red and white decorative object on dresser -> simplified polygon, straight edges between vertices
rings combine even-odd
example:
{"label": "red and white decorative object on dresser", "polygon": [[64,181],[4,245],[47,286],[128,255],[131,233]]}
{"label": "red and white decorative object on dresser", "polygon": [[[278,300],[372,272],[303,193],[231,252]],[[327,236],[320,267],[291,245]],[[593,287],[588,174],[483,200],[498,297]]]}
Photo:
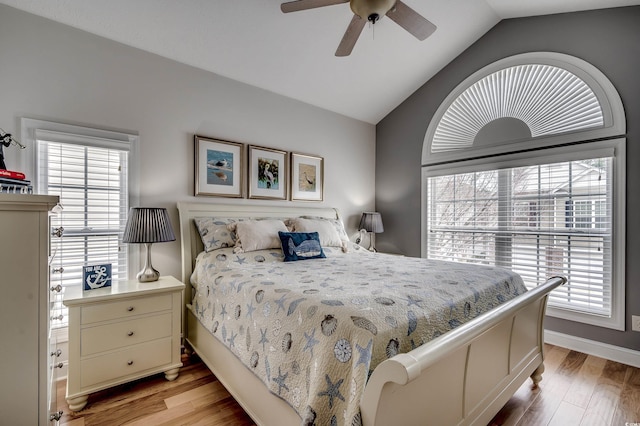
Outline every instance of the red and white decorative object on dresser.
{"label": "red and white decorative object on dresser", "polygon": [[180,358],[182,303],[184,284],[171,276],[165,276],[154,282],[140,282],[136,280],[116,281],[109,287],[83,291],[81,287],[69,289],[62,302],[69,308],[69,359],[66,398],[71,411],[80,411],[86,406],[89,394],[107,388],[158,373],[164,372],[167,380],[175,380],[182,365]]}

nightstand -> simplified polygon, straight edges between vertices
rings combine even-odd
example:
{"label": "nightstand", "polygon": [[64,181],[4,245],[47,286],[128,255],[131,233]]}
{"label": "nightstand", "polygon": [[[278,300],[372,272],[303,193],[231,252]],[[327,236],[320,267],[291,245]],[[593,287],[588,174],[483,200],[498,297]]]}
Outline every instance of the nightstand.
{"label": "nightstand", "polygon": [[72,288],[65,294],[63,302],[69,309],[69,357],[66,398],[71,411],[81,411],[85,406],[90,393],[164,371],[167,380],[175,380],[182,365],[180,358],[180,343],[183,283],[168,275],[154,282],[141,283],[136,280],[114,282],[111,287],[84,291],[80,288]]}

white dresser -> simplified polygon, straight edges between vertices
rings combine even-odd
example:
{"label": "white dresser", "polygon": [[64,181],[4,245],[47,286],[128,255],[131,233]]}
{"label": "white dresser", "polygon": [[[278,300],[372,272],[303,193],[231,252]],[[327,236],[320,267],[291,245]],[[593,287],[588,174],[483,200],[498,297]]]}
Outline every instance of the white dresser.
{"label": "white dresser", "polygon": [[136,280],[114,282],[111,287],[84,291],[80,288],[73,288],[65,293],[63,302],[69,309],[69,356],[66,398],[71,411],[79,411],[85,407],[90,393],[164,371],[167,381],[177,378],[181,366],[180,353],[180,342],[183,283],[168,275],[155,282],[140,283]]}
{"label": "white dresser", "polygon": [[49,345],[50,331],[50,298],[48,261],[49,251],[49,211],[58,203],[58,197],[37,195],[1,194],[0,195],[0,307],[1,339],[4,344],[0,369],[0,424],[17,426],[52,425],[56,423],[55,405],[55,392],[51,392],[53,376],[52,371],[55,361],[55,353],[52,357]]}

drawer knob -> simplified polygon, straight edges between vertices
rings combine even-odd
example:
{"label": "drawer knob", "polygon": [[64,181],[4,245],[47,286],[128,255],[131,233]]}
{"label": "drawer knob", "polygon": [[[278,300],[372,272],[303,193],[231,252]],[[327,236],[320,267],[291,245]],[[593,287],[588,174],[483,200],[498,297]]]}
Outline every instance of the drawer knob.
{"label": "drawer knob", "polygon": [[64,272],[64,268],[62,267],[58,268],[56,268],[52,269],[52,273],[62,273]]}
{"label": "drawer knob", "polygon": [[131,364],[132,366],[134,362],[133,361],[133,360],[129,360],[127,363],[127,365],[131,366]]}
{"label": "drawer knob", "polygon": [[134,333],[133,331],[129,331],[127,334],[127,336],[131,337],[132,335],[133,337]]}
{"label": "drawer knob", "polygon": [[52,229],[51,235],[59,238],[62,237],[64,230],[64,228],[63,227],[60,227]]}
{"label": "drawer knob", "polygon": [[51,317],[52,322],[53,321],[58,320],[63,320],[64,316],[63,314],[59,314],[61,315]]}
{"label": "drawer knob", "polygon": [[133,306],[129,306],[127,309],[127,311],[131,312],[135,309],[134,308]]}
{"label": "drawer knob", "polygon": [[51,352],[50,355],[53,357],[57,357],[61,356],[62,351],[61,349],[57,349],[55,352]]}
{"label": "drawer knob", "polygon": [[62,288],[62,287],[59,283],[57,286],[53,286],[49,289],[53,292],[55,291],[56,292],[61,292]]}
{"label": "drawer knob", "polygon": [[53,367],[56,368],[63,368],[64,366],[65,365],[61,362],[57,364]]}

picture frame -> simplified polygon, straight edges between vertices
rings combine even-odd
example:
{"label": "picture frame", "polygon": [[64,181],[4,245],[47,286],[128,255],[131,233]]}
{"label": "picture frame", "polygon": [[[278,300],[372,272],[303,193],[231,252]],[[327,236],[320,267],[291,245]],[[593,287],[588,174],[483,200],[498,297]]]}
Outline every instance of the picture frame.
{"label": "picture frame", "polygon": [[244,198],[244,182],[245,148],[244,144],[194,135],[195,167],[195,196],[214,196],[238,198]]}
{"label": "picture frame", "polygon": [[323,201],[324,183],[324,161],[323,157],[292,152],[291,155],[291,200],[302,201]]}
{"label": "picture frame", "polygon": [[98,265],[87,265],[83,266],[83,291],[88,291],[101,288],[111,287],[112,283],[112,264],[100,264]]}
{"label": "picture frame", "polygon": [[249,198],[254,199],[273,199],[286,200],[288,195],[288,183],[289,169],[288,156],[286,151],[252,145],[249,145],[248,177],[249,185]]}

